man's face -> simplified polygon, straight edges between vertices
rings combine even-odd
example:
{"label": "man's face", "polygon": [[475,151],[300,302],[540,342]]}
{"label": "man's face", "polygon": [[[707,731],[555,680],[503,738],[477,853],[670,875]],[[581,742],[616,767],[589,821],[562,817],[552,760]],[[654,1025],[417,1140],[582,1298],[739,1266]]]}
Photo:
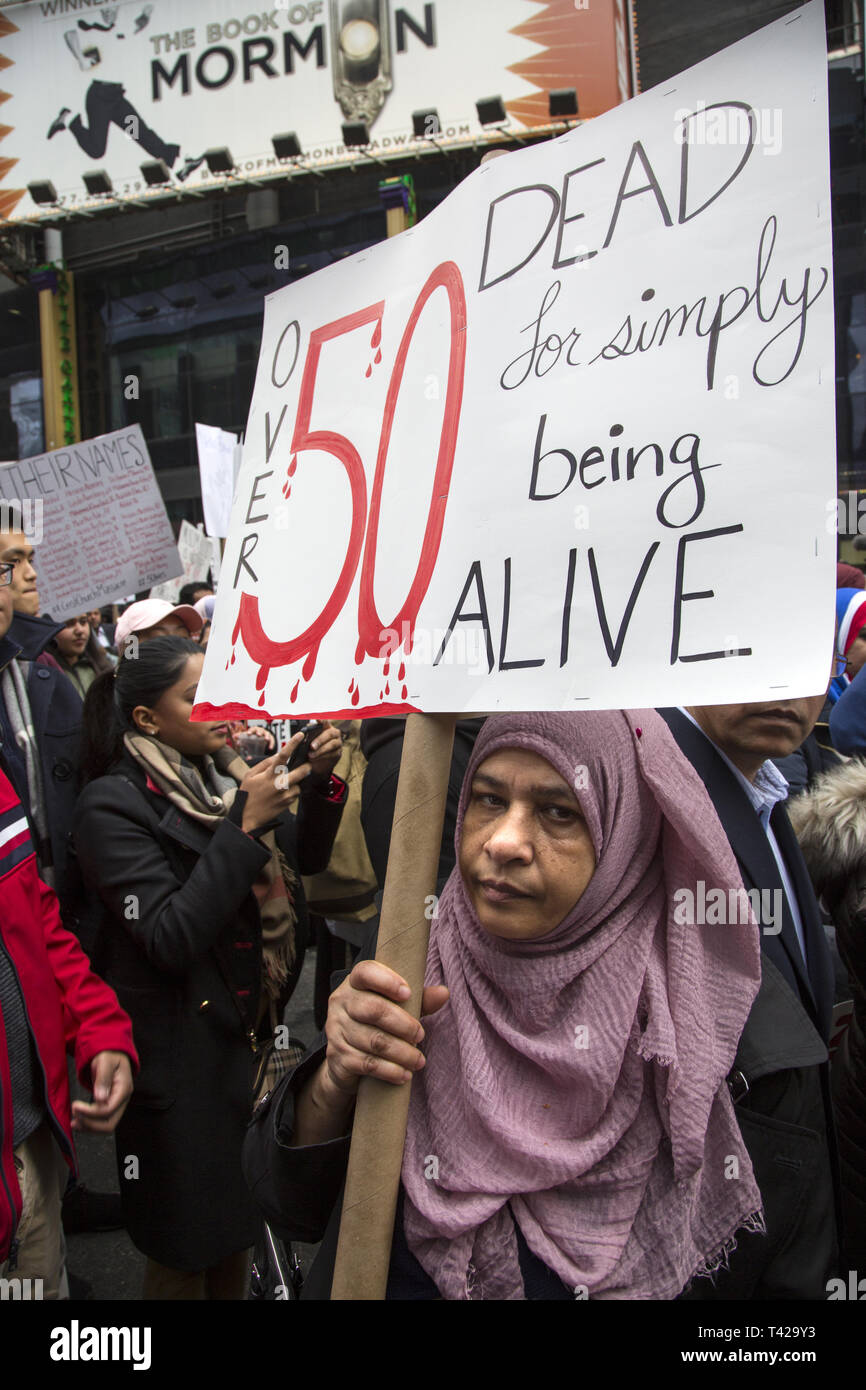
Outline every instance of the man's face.
{"label": "man's face", "polygon": [[32,563],[34,549],[23,532],[3,532],[0,536],[0,560],[15,563],[15,568],[10,589],[12,597],[12,606],[14,611],[33,616],[39,614],[39,597],[37,589],[37,575]]}
{"label": "man's face", "polygon": [[95,630],[99,628],[101,624],[101,610],[91,610],[86,614],[90,626]]}
{"label": "man's face", "polygon": [[4,638],[7,633],[13,617],[12,594],[11,585],[0,585],[0,639]]}
{"label": "man's face", "polygon": [[689,710],[703,730],[744,774],[750,777],[766,759],[788,756],[801,744],[811,731],[823,707],[825,693],[814,696],[791,700],[778,700],[745,704],[695,707]]}
{"label": "man's face", "polygon": [[846,673],[852,681],[866,663],[866,625],[860,631],[848,650],[846,664]]}
{"label": "man's face", "polygon": [[138,632],[139,643],[143,643],[157,637],[164,636],[172,636],[189,637],[189,631],[182,620],[174,617],[169,615],[152,626]]}

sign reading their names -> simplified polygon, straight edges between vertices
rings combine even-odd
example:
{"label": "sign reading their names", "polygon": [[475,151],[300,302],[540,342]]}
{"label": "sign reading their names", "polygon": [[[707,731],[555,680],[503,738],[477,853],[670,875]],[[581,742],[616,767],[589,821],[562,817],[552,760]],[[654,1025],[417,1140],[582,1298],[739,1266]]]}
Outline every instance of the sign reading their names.
{"label": "sign reading their names", "polygon": [[[825,688],[831,655],[835,541],[825,525],[827,500],[835,496],[834,375],[826,61],[823,9],[813,2],[674,79],[556,140],[489,161],[473,173],[418,226],[270,296],[215,620],[199,692],[198,716],[494,711],[714,703],[804,696]],[[778,619],[779,576],[784,575],[785,612],[797,612],[797,642]]]}
{"label": "sign reading their names", "polygon": [[25,523],[35,504],[41,504],[41,539],[34,536],[40,609],[57,619],[83,613],[176,576],[183,569],[140,426],[134,425],[0,468],[0,501],[19,503]]}

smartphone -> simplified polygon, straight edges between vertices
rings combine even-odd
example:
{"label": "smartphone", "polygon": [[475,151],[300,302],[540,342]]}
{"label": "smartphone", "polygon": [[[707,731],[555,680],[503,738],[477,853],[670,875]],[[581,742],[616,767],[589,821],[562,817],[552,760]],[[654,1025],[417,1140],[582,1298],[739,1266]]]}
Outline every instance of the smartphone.
{"label": "smartphone", "polygon": [[302,728],[303,738],[291,755],[287,766],[290,771],[309,761],[311,743],[317,738],[324,728],[323,721],[311,721]]}

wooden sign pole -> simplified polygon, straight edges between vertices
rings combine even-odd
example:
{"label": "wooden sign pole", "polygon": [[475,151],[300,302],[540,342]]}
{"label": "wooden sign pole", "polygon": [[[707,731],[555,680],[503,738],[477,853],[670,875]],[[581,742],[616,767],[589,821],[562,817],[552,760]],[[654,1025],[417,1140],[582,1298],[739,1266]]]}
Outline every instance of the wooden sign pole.
{"label": "wooden sign pole", "polygon": [[[416,714],[407,716],[375,958],[403,976],[412,991],[405,1007],[417,1020],[420,1012],[429,936],[427,901],[435,891],[456,717]],[[331,1300],[382,1300],[385,1296],[397,1195],[405,1140],[411,1081],[398,1088],[368,1076],[360,1084],[356,1105]],[[415,222],[414,189],[409,178],[385,180],[380,186],[389,239]]]}
{"label": "wooden sign pole", "polygon": [[[404,977],[413,992],[405,1007],[414,1018],[419,1018],[429,937],[428,900],[435,890],[456,720],[454,715],[413,714],[407,717],[380,922],[376,958]],[[385,1295],[408,1112],[411,1082],[398,1087],[369,1076],[362,1080],[357,1097],[331,1300],[383,1300]]]}

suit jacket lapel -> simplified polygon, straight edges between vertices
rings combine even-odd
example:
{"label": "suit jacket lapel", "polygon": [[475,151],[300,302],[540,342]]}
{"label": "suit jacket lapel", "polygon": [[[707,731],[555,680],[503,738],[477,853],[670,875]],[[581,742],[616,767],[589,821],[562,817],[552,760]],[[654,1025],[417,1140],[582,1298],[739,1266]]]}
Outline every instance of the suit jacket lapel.
{"label": "suit jacket lapel", "polygon": [[[811,981],[802,957],[788,899],[776,860],[759,817],[744,791],[709,739],[677,709],[660,710],[681,748],[704,781],[742,872],[746,888],[780,890],[783,907],[781,933],[775,934],[761,930],[761,947],[799,995],[814,1021],[819,1022],[819,1014]],[[791,874],[804,923],[813,893],[810,883],[806,894],[796,876]],[[785,851],[791,846],[779,843],[790,871],[792,856]],[[791,829],[783,812],[773,823],[774,830],[780,818]]]}

